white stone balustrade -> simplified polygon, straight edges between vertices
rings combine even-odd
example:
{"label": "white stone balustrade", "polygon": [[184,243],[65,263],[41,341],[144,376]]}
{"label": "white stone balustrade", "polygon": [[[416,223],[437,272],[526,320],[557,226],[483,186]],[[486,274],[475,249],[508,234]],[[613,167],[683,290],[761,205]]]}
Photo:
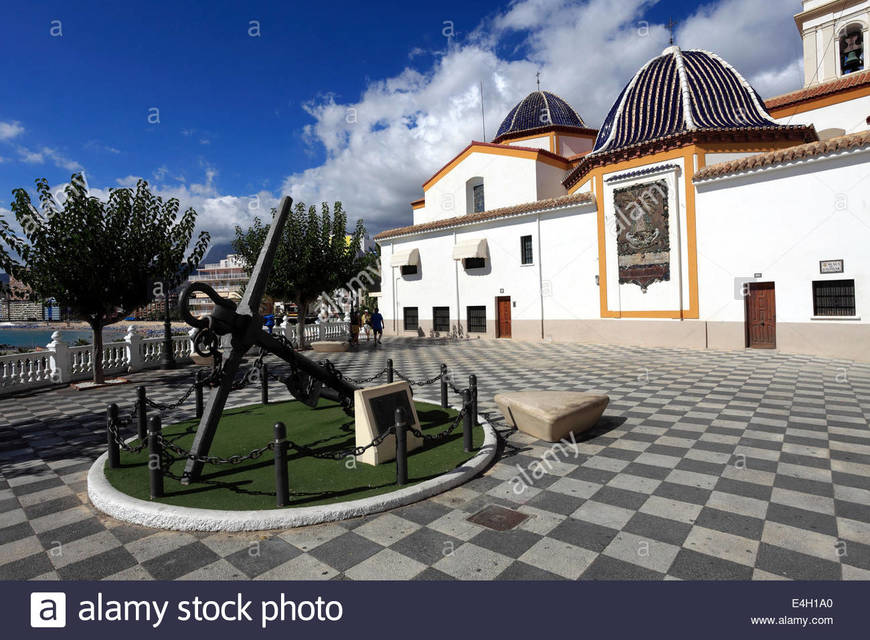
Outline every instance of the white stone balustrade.
{"label": "white stone balustrade", "polygon": [[[55,331],[44,350],[0,356],[0,396],[22,390],[86,380],[93,376],[93,354],[91,345],[71,346],[63,341],[61,331]],[[163,337],[145,338],[136,332],[135,327],[131,325],[122,341],[104,343],[102,353],[104,372],[111,376],[157,367],[163,347]],[[192,349],[192,335],[173,335],[173,348],[176,361],[181,364],[189,362]]]}
{"label": "white stone balustrade", "polygon": [[[18,391],[90,379],[93,375],[93,357],[91,345],[71,346],[63,341],[61,331],[55,331],[44,350],[0,356],[0,396]],[[104,343],[102,353],[104,372],[111,376],[158,367],[163,347],[163,336],[144,338],[131,324],[122,341]],[[306,342],[345,339],[349,334],[349,322],[328,322],[305,325]],[[187,335],[173,335],[173,348],[176,362],[183,364],[190,362],[193,350],[192,339],[197,329],[191,329]],[[283,325],[274,327],[273,332],[287,337],[297,347],[297,326],[285,321]]]}

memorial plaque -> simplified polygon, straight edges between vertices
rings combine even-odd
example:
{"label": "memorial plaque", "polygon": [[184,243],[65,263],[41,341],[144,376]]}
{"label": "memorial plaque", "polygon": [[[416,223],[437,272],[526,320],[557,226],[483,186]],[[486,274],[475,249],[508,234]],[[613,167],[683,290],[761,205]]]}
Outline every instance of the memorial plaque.
{"label": "memorial plaque", "polygon": [[[412,399],[410,386],[407,382],[401,381],[357,390],[354,393],[356,446],[363,446],[368,444],[395,424],[395,410],[399,407],[405,409],[409,425],[415,429],[420,430],[419,419]],[[395,459],[396,447],[396,440],[394,436],[388,436],[379,446],[369,448],[356,459],[363,463],[375,465]],[[409,452],[422,446],[422,439],[407,431],[407,447]]]}
{"label": "memorial plaque", "polygon": [[371,398],[370,403],[371,408],[374,419],[375,432],[379,435],[394,425],[395,419],[395,410],[400,407],[405,410],[405,415],[411,417],[413,414],[409,397],[405,389],[387,394]]}
{"label": "memorial plaque", "polygon": [[844,260],[840,259],[835,260],[824,260],[820,261],[820,274],[840,273],[844,273]]}

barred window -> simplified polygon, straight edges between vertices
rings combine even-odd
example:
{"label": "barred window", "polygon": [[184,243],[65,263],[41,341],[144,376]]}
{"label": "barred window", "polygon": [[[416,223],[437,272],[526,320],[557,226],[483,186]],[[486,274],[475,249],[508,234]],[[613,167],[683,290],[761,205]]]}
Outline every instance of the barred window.
{"label": "barred window", "polygon": [[467,306],[467,331],[470,333],[486,333],[486,306]]}
{"label": "barred window", "polygon": [[856,313],[854,280],[826,280],[813,282],[814,316],[854,316]]}
{"label": "barred window", "polygon": [[521,244],[521,264],[525,265],[529,264],[533,264],[533,254],[532,235],[525,235],[520,238]]}
{"label": "barred window", "polygon": [[405,265],[401,266],[401,275],[405,276],[406,275],[413,275],[418,273],[418,266],[415,264],[411,265]]}
{"label": "barred window", "polygon": [[403,307],[404,321],[404,330],[408,331],[417,330],[419,325],[418,318],[418,307]]}
{"label": "barred window", "polygon": [[464,258],[464,265],[465,269],[485,268],[485,258]]}
{"label": "barred window", "polygon": [[442,307],[433,307],[433,330],[440,332],[450,332],[450,320],[449,307],[444,306]]}

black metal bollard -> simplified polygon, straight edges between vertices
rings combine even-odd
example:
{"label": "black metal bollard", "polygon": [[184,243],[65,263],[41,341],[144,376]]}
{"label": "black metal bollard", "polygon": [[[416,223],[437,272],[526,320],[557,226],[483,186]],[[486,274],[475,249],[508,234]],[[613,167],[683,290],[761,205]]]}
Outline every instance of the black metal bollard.
{"label": "black metal bollard", "polygon": [[161,433],[162,429],[161,420],[159,415],[153,415],[149,422],[148,442],[149,456],[148,464],[149,472],[150,495],[152,499],[163,497],[164,493],[163,482],[162,459],[162,438]]}
{"label": "black metal bollard", "polygon": [[407,436],[408,420],[402,407],[398,407],[395,411],[396,452],[396,464],[397,484],[401,486],[407,483]]}
{"label": "black metal bollard", "polygon": [[[119,414],[119,409],[117,404],[113,403],[108,406],[107,413],[107,446],[108,460],[110,468],[116,468],[120,467],[120,449],[116,436],[116,431]],[[118,433],[117,437],[121,437]]]}
{"label": "black metal bollard", "polygon": [[473,420],[471,412],[471,392],[469,388],[462,391],[463,403],[463,408],[465,411],[463,422],[463,444],[465,453],[473,450],[473,439],[472,434]]}
{"label": "black metal bollard", "polygon": [[137,388],[138,422],[137,427],[139,442],[144,442],[147,436],[147,417],[146,386],[139,386]]}
{"label": "black metal bollard", "polygon": [[441,408],[448,408],[448,381],[447,379],[448,373],[446,364],[442,363],[440,367],[441,377],[440,383],[441,403]]}
{"label": "black metal bollard", "polygon": [[478,392],[476,375],[469,375],[469,387],[471,395],[471,404],[472,424],[477,423],[478,407]]}
{"label": "black metal bollard", "polygon": [[266,363],[262,363],[261,368],[261,400],[262,404],[266,405],[269,401],[268,378],[268,366]]}
{"label": "black metal bollard", "polygon": [[195,405],[196,417],[201,418],[204,411],[203,390],[204,382],[201,375],[202,372],[198,370],[195,376]]}
{"label": "black metal bollard", "polygon": [[388,358],[387,363],[387,382],[391,384],[394,380],[393,360]]}
{"label": "black metal bollard", "polygon": [[287,463],[287,452],[288,444],[286,438],[286,428],[283,422],[277,422],[274,426],[274,458],[276,489],[276,504],[280,507],[289,505],[289,477]]}

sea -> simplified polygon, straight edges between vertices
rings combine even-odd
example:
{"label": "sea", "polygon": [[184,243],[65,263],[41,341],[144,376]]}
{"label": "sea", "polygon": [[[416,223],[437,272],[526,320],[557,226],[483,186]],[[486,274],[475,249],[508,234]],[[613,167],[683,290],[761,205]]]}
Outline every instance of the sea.
{"label": "sea", "polygon": [[[88,329],[66,329],[62,323],[54,327],[25,327],[15,326],[11,327],[0,324],[0,347],[26,347],[31,348],[44,347],[51,341],[51,337],[54,331],[60,331],[62,340],[71,345],[81,338],[91,343],[93,338],[93,332]],[[110,327],[103,330],[103,342],[117,341],[122,340],[126,331],[125,327]]]}

